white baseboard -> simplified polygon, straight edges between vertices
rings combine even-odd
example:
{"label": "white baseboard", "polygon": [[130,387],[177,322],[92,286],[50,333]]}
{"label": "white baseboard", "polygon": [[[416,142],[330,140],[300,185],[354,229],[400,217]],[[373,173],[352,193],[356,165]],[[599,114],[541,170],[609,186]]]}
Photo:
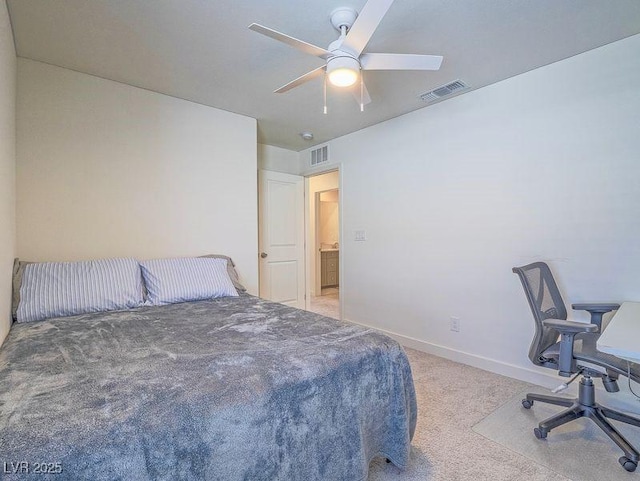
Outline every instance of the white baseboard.
{"label": "white baseboard", "polygon": [[545,387],[552,388],[560,384],[559,377],[547,372],[541,372],[478,355],[469,353],[421,340],[369,325],[347,319],[346,321],[379,331],[394,339],[404,346],[451,360],[516,379],[528,382]]}
{"label": "white baseboard", "polygon": [[[439,345],[348,319],[343,320],[379,331],[394,339],[403,346],[491,372],[534,384],[546,388],[551,389],[568,380],[558,376],[548,369],[540,368],[542,370],[531,369],[516,365]],[[605,404],[612,408],[640,414],[640,402],[629,391],[627,387],[627,379],[620,377],[619,384],[622,390],[618,393],[607,393],[601,386],[597,385],[597,397]],[[577,380],[563,393],[577,396]]]}

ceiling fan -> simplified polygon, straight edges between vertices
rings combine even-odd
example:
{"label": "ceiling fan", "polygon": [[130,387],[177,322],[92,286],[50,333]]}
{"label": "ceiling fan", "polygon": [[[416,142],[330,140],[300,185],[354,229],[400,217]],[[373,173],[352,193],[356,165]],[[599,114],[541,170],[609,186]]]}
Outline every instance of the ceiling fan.
{"label": "ceiling fan", "polygon": [[[313,79],[324,75],[332,85],[345,88],[353,85],[360,79],[359,103],[362,111],[371,100],[363,80],[362,71],[367,70],[439,70],[443,56],[431,55],[376,53],[362,53],[365,47],[394,0],[368,0],[359,14],[353,8],[345,7],[335,9],[330,16],[332,25],[340,32],[340,37],[329,45],[327,49],[316,46],[261,25],[253,23],[248,27],[252,30],[272,38],[304,52],[326,60],[326,64],[303,75],[277,89],[274,93],[284,93]],[[326,79],[325,81],[325,114],[326,112]]]}

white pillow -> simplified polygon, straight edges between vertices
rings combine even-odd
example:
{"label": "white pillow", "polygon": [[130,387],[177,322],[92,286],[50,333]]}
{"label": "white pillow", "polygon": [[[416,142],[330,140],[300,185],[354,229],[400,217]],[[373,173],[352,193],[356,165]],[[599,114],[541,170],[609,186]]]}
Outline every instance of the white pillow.
{"label": "white pillow", "polygon": [[230,296],[239,296],[227,272],[227,260],[218,258],[169,258],[141,261],[140,265],[147,290],[147,303],[153,305],[164,305],[174,303]]}
{"label": "white pillow", "polygon": [[48,318],[75,315],[85,313],[127,309],[137,307],[143,304],[143,293],[141,273],[137,260],[128,258],[118,258],[75,262],[48,262],[26,264],[20,286],[20,299],[16,314],[16,322],[30,322]]}

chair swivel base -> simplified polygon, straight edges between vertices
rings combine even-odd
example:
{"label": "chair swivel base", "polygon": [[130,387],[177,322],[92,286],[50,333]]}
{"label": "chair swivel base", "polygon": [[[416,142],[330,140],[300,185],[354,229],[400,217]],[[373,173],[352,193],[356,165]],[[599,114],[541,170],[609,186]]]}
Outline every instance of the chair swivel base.
{"label": "chair swivel base", "polygon": [[538,427],[534,429],[535,436],[539,439],[545,439],[549,431],[561,425],[582,417],[589,417],[625,454],[618,461],[626,471],[634,472],[640,459],[640,454],[619,432],[609,421],[609,419],[640,427],[640,419],[628,415],[624,413],[612,410],[600,405],[595,402],[595,388],[590,377],[584,376],[580,382],[578,398],[574,400],[560,397],[529,393],[522,401],[523,408],[530,409],[535,401],[567,407],[567,409],[539,423]]}

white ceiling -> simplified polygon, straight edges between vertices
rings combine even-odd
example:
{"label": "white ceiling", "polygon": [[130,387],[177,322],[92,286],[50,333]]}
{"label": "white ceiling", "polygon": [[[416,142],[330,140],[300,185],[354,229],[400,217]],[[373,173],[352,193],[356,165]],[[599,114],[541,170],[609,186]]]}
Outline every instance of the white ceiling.
{"label": "white ceiling", "polygon": [[[366,72],[365,77],[372,101],[362,113],[349,93],[329,89],[328,115],[323,115],[322,79],[317,79],[281,95],[272,91],[324,62],[247,29],[249,23],[257,22],[324,48],[339,35],[329,22],[329,13],[340,5],[361,9],[366,0],[76,0],[8,0],[18,55],[257,118],[259,142],[297,151],[426,106],[418,95],[459,78],[475,89],[629,36],[640,33],[640,0],[395,0],[365,51],[445,55],[439,72]],[[307,143],[298,134],[307,129],[316,137]]]}

